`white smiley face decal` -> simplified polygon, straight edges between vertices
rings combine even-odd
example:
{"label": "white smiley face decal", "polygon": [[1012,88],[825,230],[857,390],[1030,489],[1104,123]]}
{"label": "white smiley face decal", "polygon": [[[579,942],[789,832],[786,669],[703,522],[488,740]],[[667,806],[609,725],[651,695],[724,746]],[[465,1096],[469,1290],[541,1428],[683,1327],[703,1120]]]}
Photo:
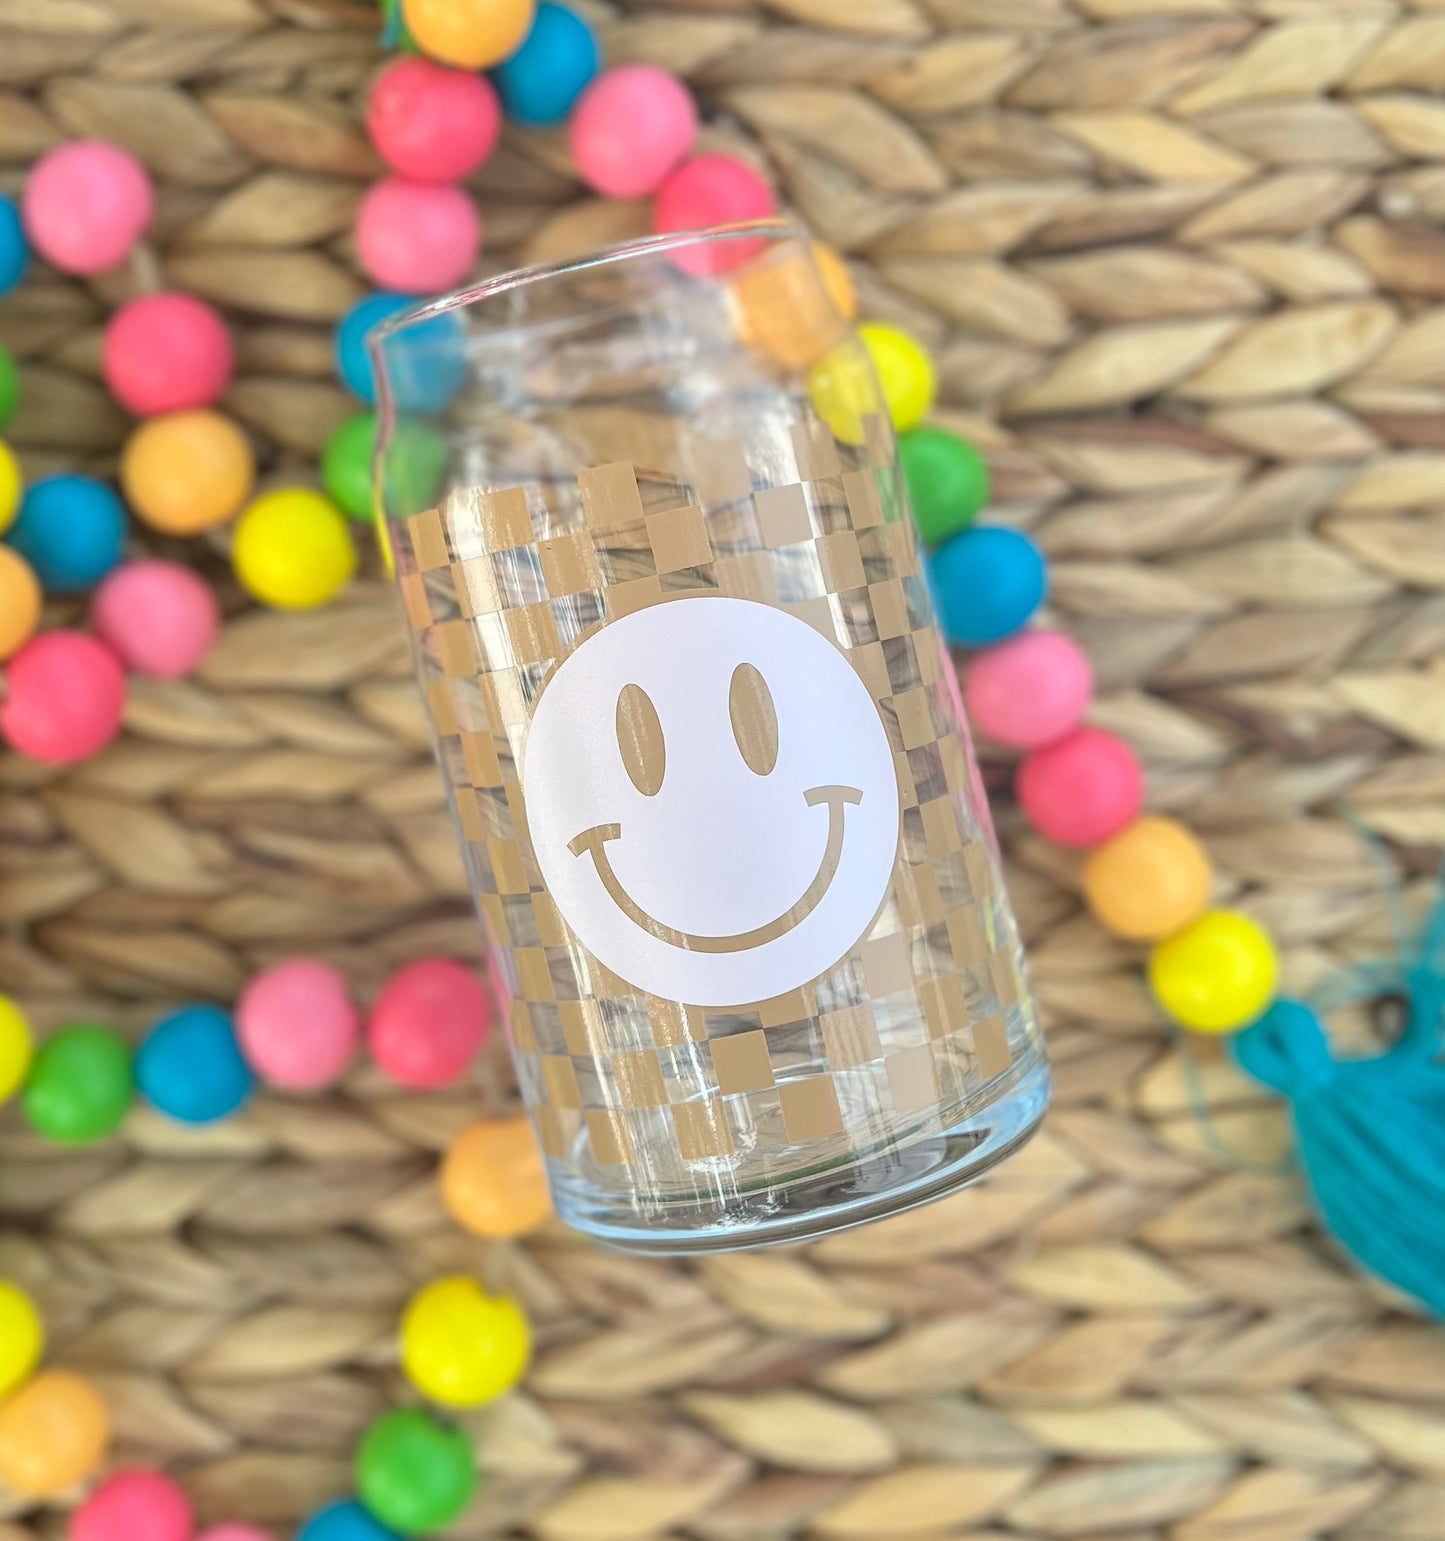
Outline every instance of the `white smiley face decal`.
{"label": "white smiley face decal", "polygon": [[892,753],[873,698],[841,652],[805,622],[777,608],[737,598],[709,596],[674,600],[636,612],[597,631],[561,664],[538,699],[523,751],[523,790],[532,845],[552,898],[580,940],[613,972],[642,991],[700,1006],[734,1007],[782,995],[826,973],[867,932],[886,896],[899,843],[900,809]]}

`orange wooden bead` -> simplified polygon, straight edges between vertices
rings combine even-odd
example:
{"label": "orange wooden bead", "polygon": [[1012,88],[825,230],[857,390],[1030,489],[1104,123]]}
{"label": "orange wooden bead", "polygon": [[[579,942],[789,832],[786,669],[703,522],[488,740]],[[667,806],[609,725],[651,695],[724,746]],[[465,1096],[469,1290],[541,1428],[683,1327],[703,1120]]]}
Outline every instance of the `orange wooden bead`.
{"label": "orange wooden bead", "polygon": [[444,1205],[458,1224],[472,1233],[495,1239],[517,1237],[529,1233],[547,1220],[552,1210],[543,1161],[528,1117],[520,1116],[474,1123],[461,1134],[448,1151],[439,1174]]}
{"label": "orange wooden bead", "polygon": [[22,647],[33,635],[40,619],[42,604],[41,586],[28,562],[12,547],[0,545],[0,659],[8,658]]}
{"label": "orange wooden bead", "polygon": [[132,509],[145,524],[167,535],[191,535],[229,520],[237,514],[250,495],[255,477],[254,457],[248,438],[237,424],[215,411],[202,409],[175,412],[147,419],[134,431],[124,447],[120,469],[121,486]]}
{"label": "orange wooden bead", "polygon": [[409,33],[419,49],[436,60],[462,69],[479,70],[498,64],[516,52],[526,38],[534,17],[534,0],[403,0],[402,13]]}
{"label": "orange wooden bead", "polygon": [[61,1370],[43,1371],[0,1407],[0,1480],[24,1497],[47,1498],[66,1492],[88,1477],[104,1458],[110,1435],[110,1420],[105,1404],[91,1384],[80,1376]]}
{"label": "orange wooden bead", "polygon": [[856,319],[858,307],[857,296],[848,268],[837,251],[826,243],[814,241],[811,246],[812,257],[821,277],[825,289],[836,310],[850,324]]}
{"label": "orange wooden bead", "polygon": [[820,359],[843,335],[844,327],[856,311],[856,299],[846,267],[831,249],[815,242],[811,249],[812,262],[800,252],[782,256],[738,277],[733,290],[740,311],[739,328],[743,340],[766,351],[787,367],[804,368]]}
{"label": "orange wooden bead", "polygon": [[1092,851],[1083,870],[1086,900],[1101,924],[1118,936],[1134,941],[1156,941],[1177,933],[1197,919],[1209,902],[1213,872],[1205,849],[1188,829],[1173,819],[1153,815],[1141,817]]}

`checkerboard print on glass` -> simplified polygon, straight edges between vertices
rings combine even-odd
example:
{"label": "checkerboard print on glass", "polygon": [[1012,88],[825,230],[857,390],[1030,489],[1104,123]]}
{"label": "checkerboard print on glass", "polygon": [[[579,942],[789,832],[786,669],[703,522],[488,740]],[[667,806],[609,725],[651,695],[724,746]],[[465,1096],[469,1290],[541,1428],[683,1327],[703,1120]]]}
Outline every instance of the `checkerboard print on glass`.
{"label": "checkerboard print on glass", "polygon": [[[522,1084],[545,1150],[665,1196],[696,1186],[708,1163],[772,1151],[791,1162],[885,1142],[993,1095],[1035,1027],[952,672],[936,631],[886,426],[872,419],[862,446],[840,446],[818,421],[796,424],[786,444],[753,454],[746,444],[684,435],[665,470],[625,461],[594,466],[575,477],[530,477],[512,486],[458,494],[407,521],[396,554],[401,594],[416,643],[428,704],[509,1013]],[[521,770],[531,714],[555,672],[590,636],[637,611],[697,596],[728,596],[776,607],[807,623],[845,658],[873,700],[891,755],[899,807],[897,853],[878,909],[826,969],[780,995],[717,1008],[650,993],[603,964],[566,922],[543,877],[529,830]]]}

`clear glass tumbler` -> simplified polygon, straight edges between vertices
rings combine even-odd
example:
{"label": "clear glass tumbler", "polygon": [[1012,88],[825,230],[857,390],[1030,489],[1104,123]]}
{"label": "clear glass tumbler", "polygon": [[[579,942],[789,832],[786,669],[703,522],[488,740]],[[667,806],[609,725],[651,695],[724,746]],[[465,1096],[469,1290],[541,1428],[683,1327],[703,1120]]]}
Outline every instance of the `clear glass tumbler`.
{"label": "clear glass tumbler", "polygon": [[866,354],[833,306],[804,236],[773,223],[665,238],[505,276],[387,323],[370,341],[381,390],[377,490],[441,764],[507,1015],[520,1083],[537,1128],[560,1216],[577,1229],[632,1251],[703,1252],[806,1239],[931,1200],[976,1177],[1027,1139],[1047,1105],[1048,1073],[960,698],[930,601],[887,412]]}

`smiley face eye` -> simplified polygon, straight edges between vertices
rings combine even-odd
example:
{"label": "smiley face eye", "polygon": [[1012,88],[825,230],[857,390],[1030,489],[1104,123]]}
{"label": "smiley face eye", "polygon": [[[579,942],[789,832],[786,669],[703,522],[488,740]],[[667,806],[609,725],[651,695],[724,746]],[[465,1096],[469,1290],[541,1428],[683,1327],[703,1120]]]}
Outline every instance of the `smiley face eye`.
{"label": "smiley face eye", "polygon": [[766,776],[775,768],[779,751],[777,714],[770,691],[761,673],[751,663],[740,663],[733,672],[729,693],[729,710],[735,740],[746,764],[757,775]]}
{"label": "smiley face eye", "polygon": [[661,788],[665,772],[666,752],[661,722],[655,707],[646,692],[638,685],[629,682],[619,693],[615,714],[617,738],[622,759],[630,779],[637,790],[647,797],[655,796]]}

